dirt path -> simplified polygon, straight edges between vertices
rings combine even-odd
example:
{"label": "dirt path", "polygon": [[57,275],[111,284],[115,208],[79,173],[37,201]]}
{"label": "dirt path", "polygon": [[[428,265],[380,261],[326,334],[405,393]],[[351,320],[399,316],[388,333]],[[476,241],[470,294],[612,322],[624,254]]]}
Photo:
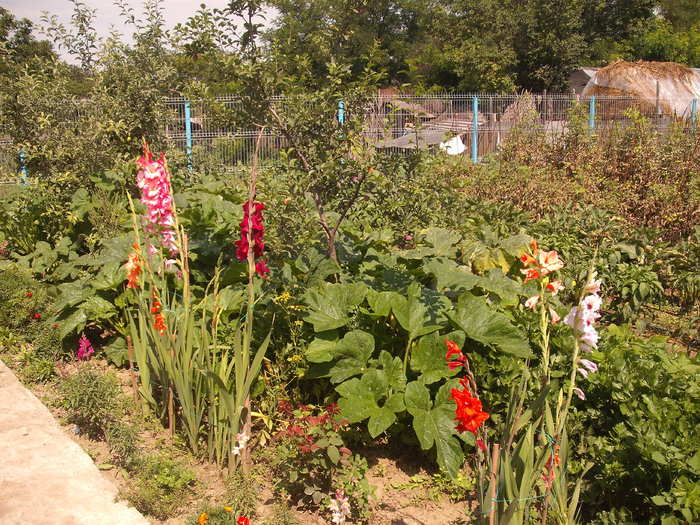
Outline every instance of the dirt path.
{"label": "dirt path", "polygon": [[148,521],[135,510],[122,503],[114,503],[117,488],[103,477],[88,455],[64,433],[49,411],[34,395],[21,385],[10,369],[0,360],[0,523],[19,523],[32,525],[148,525]]}

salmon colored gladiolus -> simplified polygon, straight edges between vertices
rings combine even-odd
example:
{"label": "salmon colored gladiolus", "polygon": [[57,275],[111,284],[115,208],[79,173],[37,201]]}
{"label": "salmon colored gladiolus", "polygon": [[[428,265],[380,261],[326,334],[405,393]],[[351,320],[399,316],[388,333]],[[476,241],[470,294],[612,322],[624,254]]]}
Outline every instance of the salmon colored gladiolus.
{"label": "salmon colored gladiolus", "polygon": [[560,280],[556,280],[547,284],[546,289],[550,291],[553,295],[556,295],[560,290],[564,288],[564,283]]}
{"label": "salmon colored gladiolus", "polygon": [[559,257],[557,251],[551,251],[547,252],[541,251],[538,254],[538,262],[541,272],[543,276],[563,268],[564,264]]}
{"label": "salmon colored gladiolus", "polygon": [[134,251],[129,254],[127,263],[125,265],[127,272],[127,289],[138,289],[138,279],[141,272],[141,268],[140,259],[138,253],[138,245],[134,243]]}

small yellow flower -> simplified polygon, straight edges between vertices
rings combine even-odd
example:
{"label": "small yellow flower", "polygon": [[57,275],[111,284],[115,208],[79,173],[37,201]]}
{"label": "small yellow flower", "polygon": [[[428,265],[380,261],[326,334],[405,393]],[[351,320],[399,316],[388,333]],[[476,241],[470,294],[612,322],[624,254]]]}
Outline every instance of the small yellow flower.
{"label": "small yellow flower", "polygon": [[200,525],[207,525],[209,521],[209,518],[207,513],[203,513],[201,514],[200,514],[197,520],[197,524]]}
{"label": "small yellow flower", "polygon": [[277,304],[284,304],[288,302],[291,298],[291,294],[287,291],[286,291],[274,298],[273,297],[273,301]]}
{"label": "small yellow flower", "polygon": [[233,512],[233,508],[230,506],[225,506],[224,505],[223,510],[228,513],[232,513]]}

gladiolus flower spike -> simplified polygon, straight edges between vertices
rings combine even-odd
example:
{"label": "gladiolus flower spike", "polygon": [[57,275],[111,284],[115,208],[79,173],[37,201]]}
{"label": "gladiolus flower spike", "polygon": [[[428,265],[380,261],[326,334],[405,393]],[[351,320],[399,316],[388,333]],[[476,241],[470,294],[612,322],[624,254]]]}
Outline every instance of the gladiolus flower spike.
{"label": "gladiolus flower spike", "polygon": [[79,346],[76,352],[76,359],[81,360],[87,359],[94,354],[94,350],[90,341],[83,333],[79,341]]}
{"label": "gladiolus flower spike", "polygon": [[265,277],[270,271],[263,258],[265,246],[263,239],[265,231],[262,212],[265,208],[264,203],[258,202],[252,202],[252,214],[251,211],[251,201],[246,201],[243,206],[243,218],[240,224],[241,239],[234,243],[236,247],[236,257],[241,261],[247,260],[249,249],[248,234],[250,229],[250,233],[253,244],[253,256],[256,261],[255,266],[256,273],[261,277]]}
{"label": "gladiolus flower spike", "polygon": [[136,242],[133,246],[134,251],[129,254],[127,263],[125,265],[127,272],[127,289],[138,289],[138,279],[141,272],[141,266],[138,252],[139,248]]}
{"label": "gladiolus flower spike", "polygon": [[[585,292],[590,294],[583,298],[578,306],[573,307],[564,319],[564,323],[571,327],[582,351],[590,353],[597,345],[599,337],[595,327],[595,323],[601,316],[599,312],[602,304],[602,298],[596,293],[600,290],[601,280],[594,280],[586,285]],[[589,359],[579,358],[577,364],[577,371],[586,379],[590,373],[598,372],[598,365]],[[582,400],[586,399],[585,392],[576,386],[573,390],[576,395]],[[588,293],[594,291],[594,293]]]}
{"label": "gladiolus flower spike", "polygon": [[[458,432],[463,432],[468,431],[476,435],[479,428],[491,415],[482,410],[482,405],[480,400],[471,393],[468,379],[463,377],[460,381],[460,389],[455,388],[451,389],[451,398],[456,402],[455,417],[457,424],[456,428]],[[456,343],[446,339],[445,342],[448,349],[445,357],[450,370],[460,367],[468,368],[467,358],[462,352]]]}
{"label": "gladiolus flower spike", "polygon": [[137,160],[138,171],[137,176],[137,185],[141,191],[141,201],[147,208],[147,214],[145,218],[148,224],[147,229],[152,233],[160,236],[162,244],[173,255],[178,254],[177,237],[174,228],[175,223],[173,211],[173,200],[170,177],[165,165],[165,159],[163,154],[156,160],[145,144],[143,156]]}

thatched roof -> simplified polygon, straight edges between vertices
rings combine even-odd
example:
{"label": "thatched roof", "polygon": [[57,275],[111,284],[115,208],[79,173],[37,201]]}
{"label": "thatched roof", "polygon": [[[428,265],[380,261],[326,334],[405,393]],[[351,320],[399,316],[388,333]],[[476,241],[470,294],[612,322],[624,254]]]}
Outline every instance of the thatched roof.
{"label": "thatched roof", "polygon": [[700,74],[696,71],[683,65],[671,62],[651,62],[641,61],[633,62],[617,61],[597,71],[587,85],[583,92],[584,96],[592,95],[629,96],[636,98],[645,106],[656,106],[658,85],[658,100],[660,108],[665,112],[681,116],[689,114],[691,101],[700,97]]}

